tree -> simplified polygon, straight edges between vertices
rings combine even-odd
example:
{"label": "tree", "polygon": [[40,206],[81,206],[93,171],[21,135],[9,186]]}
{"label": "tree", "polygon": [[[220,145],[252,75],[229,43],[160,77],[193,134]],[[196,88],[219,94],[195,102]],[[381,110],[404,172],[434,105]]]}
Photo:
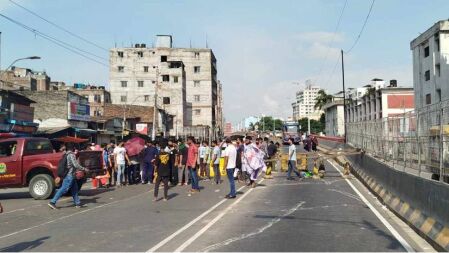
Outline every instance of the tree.
{"label": "tree", "polygon": [[265,131],[273,131],[274,127],[277,130],[281,130],[282,128],[283,123],[282,121],[278,119],[274,119],[273,117],[269,116],[264,116],[266,117],[262,117],[259,122],[256,123],[257,126],[258,124],[258,130],[262,130],[265,129]]}
{"label": "tree", "polygon": [[[325,124],[322,121],[323,116],[321,116],[320,121],[319,121],[312,119],[311,118],[310,123],[311,133],[319,133],[324,131]],[[300,126],[300,131],[303,132],[308,132],[308,119],[306,116],[305,118],[301,118],[298,122]]]}
{"label": "tree", "polygon": [[322,107],[329,102],[331,102],[333,98],[333,96],[332,95],[328,95],[325,91],[325,90],[322,89],[318,91],[318,95],[315,99],[315,103],[314,108],[317,109],[321,110]]}

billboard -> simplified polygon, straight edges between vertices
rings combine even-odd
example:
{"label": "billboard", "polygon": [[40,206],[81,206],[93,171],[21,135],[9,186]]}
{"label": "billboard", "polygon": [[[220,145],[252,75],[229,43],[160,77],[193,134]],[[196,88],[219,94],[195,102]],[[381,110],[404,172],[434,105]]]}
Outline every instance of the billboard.
{"label": "billboard", "polygon": [[81,104],[74,102],[68,102],[68,120],[86,121],[90,121],[90,106],[86,104]]}
{"label": "billboard", "polygon": [[144,123],[140,123],[136,124],[136,132],[139,133],[143,135],[148,135],[148,124]]}

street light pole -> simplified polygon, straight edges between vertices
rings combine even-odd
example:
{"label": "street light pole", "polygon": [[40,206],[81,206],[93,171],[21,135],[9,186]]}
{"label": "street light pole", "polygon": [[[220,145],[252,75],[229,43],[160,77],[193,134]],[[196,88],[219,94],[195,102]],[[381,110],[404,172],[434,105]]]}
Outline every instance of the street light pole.
{"label": "street light pole", "polygon": [[343,102],[344,114],[343,113],[344,121],[344,129],[345,131],[344,138],[345,144],[347,141],[347,132],[346,115],[347,114],[346,107],[346,98],[345,81],[344,63],[344,53],[342,49],[341,51],[341,55],[342,73],[342,78],[343,94],[343,98],[344,98]]}
{"label": "street light pole", "polygon": [[3,84],[4,83],[3,79],[3,75],[7,72],[9,68],[15,64],[16,62],[24,60],[32,60],[41,59],[41,57],[37,56],[31,56],[29,57],[19,58],[15,60],[7,67],[3,73],[1,73],[0,80]]}

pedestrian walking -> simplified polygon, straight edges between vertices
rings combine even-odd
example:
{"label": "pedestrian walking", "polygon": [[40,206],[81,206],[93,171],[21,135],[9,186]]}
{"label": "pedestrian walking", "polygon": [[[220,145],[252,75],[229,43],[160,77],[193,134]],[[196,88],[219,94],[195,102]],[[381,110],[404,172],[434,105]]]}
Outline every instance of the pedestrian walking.
{"label": "pedestrian walking", "polygon": [[208,163],[210,158],[209,157],[210,149],[207,142],[205,141],[203,141],[202,145],[199,151],[200,155],[200,166],[201,170],[200,174],[202,179],[208,181],[210,178],[210,173]]}
{"label": "pedestrian walking", "polygon": [[164,201],[168,201],[168,190],[169,186],[168,185],[170,177],[170,155],[166,150],[167,145],[165,143],[161,143],[161,151],[157,156],[155,160],[155,166],[157,174],[156,181],[155,179],[154,193],[154,197],[153,201],[157,201],[158,199],[158,193],[161,182],[164,184]]}
{"label": "pedestrian walking", "polygon": [[317,151],[318,141],[317,137],[314,135],[313,135],[311,139],[312,145],[312,151],[316,152]]}
{"label": "pedestrian walking", "polygon": [[237,154],[237,150],[235,146],[235,143],[232,143],[230,138],[226,139],[227,146],[225,150],[223,155],[225,159],[225,166],[230,186],[230,190],[229,194],[226,195],[225,198],[230,199],[236,198],[235,182],[234,177],[234,171],[236,167]]}
{"label": "pedestrian walking", "polygon": [[212,160],[214,172],[214,180],[215,184],[220,184],[221,182],[221,173],[219,167],[220,158],[221,150],[216,140],[212,141],[212,148],[213,146],[212,153]]}
{"label": "pedestrian walking", "polygon": [[290,138],[288,142],[289,142],[289,146],[288,163],[287,180],[293,180],[292,176],[291,178],[291,173],[294,172],[300,179],[300,173],[297,169],[296,165],[297,159],[296,147],[294,144],[294,139],[292,138]]}
{"label": "pedestrian walking", "polygon": [[124,183],[126,162],[130,163],[129,156],[128,158],[127,152],[124,146],[124,142],[120,142],[119,146],[114,149],[114,154],[116,162],[117,168],[117,185],[118,187],[122,187]]}
{"label": "pedestrian walking", "polygon": [[178,164],[179,162],[178,151],[175,144],[172,140],[169,140],[168,143],[168,152],[170,160],[169,159],[170,171],[170,176],[169,180],[172,185],[177,185],[179,180],[178,177]]}
{"label": "pedestrian walking", "polygon": [[197,169],[196,164],[197,166],[198,153],[198,149],[196,145],[195,144],[195,140],[193,136],[189,136],[187,140],[187,144],[189,145],[188,149],[187,160],[187,168],[192,181],[191,183],[192,187],[190,191],[191,193],[195,193],[200,191],[198,178]]}
{"label": "pedestrian walking", "polygon": [[76,209],[82,207],[81,202],[78,195],[78,185],[76,182],[76,175],[77,171],[82,171],[86,173],[87,169],[80,165],[76,158],[74,151],[74,147],[72,143],[66,143],[66,150],[58,166],[58,177],[63,179],[61,187],[57,191],[53,198],[47,205],[52,209],[57,209],[56,204],[59,199],[70,190]]}

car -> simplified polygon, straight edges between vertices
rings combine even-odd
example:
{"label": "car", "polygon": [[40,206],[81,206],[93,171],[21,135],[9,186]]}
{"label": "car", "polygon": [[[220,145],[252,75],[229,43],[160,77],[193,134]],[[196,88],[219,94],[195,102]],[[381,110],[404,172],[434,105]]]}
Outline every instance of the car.
{"label": "car", "polygon": [[[17,138],[8,138],[0,140],[0,188],[11,188],[28,187],[30,195],[37,200],[47,199],[52,196],[56,188],[54,180],[57,176],[57,172],[58,164],[64,153],[55,151],[49,139],[41,137],[19,137]],[[101,151],[80,151],[79,156],[80,164],[90,170],[87,176],[92,177],[104,172],[102,164],[102,156]]]}

